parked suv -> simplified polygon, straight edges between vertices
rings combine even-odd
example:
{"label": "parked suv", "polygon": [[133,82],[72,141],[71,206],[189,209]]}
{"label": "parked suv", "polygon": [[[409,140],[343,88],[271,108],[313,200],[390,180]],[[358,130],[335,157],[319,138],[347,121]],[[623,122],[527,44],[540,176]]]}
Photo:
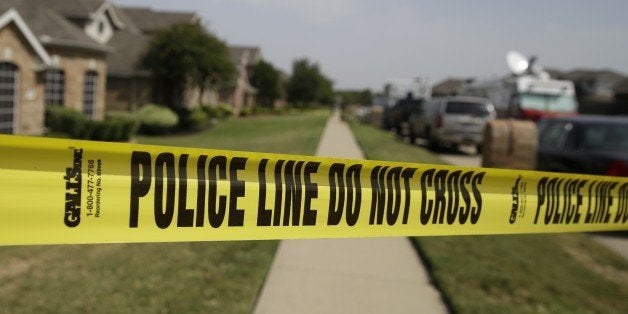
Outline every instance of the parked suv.
{"label": "parked suv", "polygon": [[411,115],[409,119],[410,126],[411,138],[416,137],[421,137],[426,139],[432,148],[447,147],[453,147],[462,144],[477,146],[480,152],[483,141],[483,135],[484,129],[488,121],[496,118],[496,113],[493,105],[488,99],[476,97],[472,97],[454,96],[456,97],[434,98],[426,101],[424,107],[424,111],[420,114]]}
{"label": "parked suv", "polygon": [[547,118],[540,121],[538,125],[538,133],[539,139],[537,165],[538,170],[606,175],[628,176],[628,117],[617,117],[585,115],[571,117]]}
{"label": "parked suv", "polygon": [[408,117],[412,114],[417,114],[423,111],[422,105],[423,103],[423,99],[414,99],[410,93],[407,97],[396,102],[394,106],[389,108],[385,111],[384,120],[384,129],[395,129],[398,134],[403,134],[403,130],[407,127]]}

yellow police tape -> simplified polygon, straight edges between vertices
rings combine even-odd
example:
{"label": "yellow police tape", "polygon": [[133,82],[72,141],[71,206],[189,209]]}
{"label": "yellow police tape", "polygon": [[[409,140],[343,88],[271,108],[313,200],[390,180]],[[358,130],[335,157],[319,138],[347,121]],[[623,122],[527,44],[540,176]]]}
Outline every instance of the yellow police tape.
{"label": "yellow police tape", "polygon": [[0,140],[0,245],[130,242],[150,242],[404,236],[496,234],[628,230],[628,178],[553,173],[330,158],[84,141],[1,135]]}

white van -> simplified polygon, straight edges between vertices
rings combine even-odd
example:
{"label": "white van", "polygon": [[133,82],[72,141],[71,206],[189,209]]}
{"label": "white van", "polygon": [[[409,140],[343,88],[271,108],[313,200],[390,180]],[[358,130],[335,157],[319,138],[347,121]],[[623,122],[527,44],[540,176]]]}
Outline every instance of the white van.
{"label": "white van", "polygon": [[420,114],[416,114],[409,117],[411,138],[417,137],[421,137],[427,140],[432,148],[449,147],[455,147],[462,144],[467,145],[475,145],[480,152],[482,146],[484,129],[488,121],[496,118],[496,113],[493,104],[485,98],[460,96],[452,96],[454,97],[437,98],[433,98],[426,101],[424,105],[424,111]]}

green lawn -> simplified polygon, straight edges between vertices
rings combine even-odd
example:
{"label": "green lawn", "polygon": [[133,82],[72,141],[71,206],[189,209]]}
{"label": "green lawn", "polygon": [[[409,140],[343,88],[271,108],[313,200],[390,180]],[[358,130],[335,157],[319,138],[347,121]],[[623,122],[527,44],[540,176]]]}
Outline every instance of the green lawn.
{"label": "green lawn", "polygon": [[206,131],[193,134],[175,135],[166,137],[138,136],[138,143],[193,147],[267,152],[314,155],[323,127],[330,112],[326,110],[315,110],[307,113],[272,116],[258,116],[227,120],[219,123]]}
{"label": "green lawn", "polygon": [[[0,247],[0,313],[126,313],[130,312],[141,313],[250,313],[275,253],[278,241],[241,241],[233,242],[122,244]],[[294,115],[255,117],[222,121],[211,129],[202,133],[162,137],[140,137],[138,142],[143,143],[303,154],[313,155],[329,112],[320,111]]]}
{"label": "green lawn", "polygon": [[[628,313],[628,261],[594,242],[585,234],[562,234],[556,235],[463,236],[437,237],[412,237],[438,286],[443,292],[453,311],[457,313]],[[392,133],[379,130],[371,126],[354,123],[352,128],[365,154],[369,159],[432,163],[445,163],[425,149],[400,142]]]}

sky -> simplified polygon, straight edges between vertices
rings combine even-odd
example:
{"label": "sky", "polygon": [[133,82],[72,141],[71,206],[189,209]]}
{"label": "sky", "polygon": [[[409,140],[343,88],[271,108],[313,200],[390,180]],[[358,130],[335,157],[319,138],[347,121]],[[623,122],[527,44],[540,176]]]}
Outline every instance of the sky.
{"label": "sky", "polygon": [[508,74],[504,55],[510,50],[517,50],[526,55],[536,55],[541,66],[566,70],[577,68],[612,69],[626,75],[628,71],[628,0],[571,1],[548,0],[544,1],[452,0],[431,1],[413,0],[122,0],[112,1],[120,6],[147,6],[161,10],[194,11],[198,13],[209,30],[229,44],[259,46],[266,60],[289,74],[293,60],[305,57],[318,63],[323,73],[333,80],[337,89],[370,88],[376,91],[381,90],[387,79],[423,77],[434,83],[449,77],[464,77],[487,78]]}

